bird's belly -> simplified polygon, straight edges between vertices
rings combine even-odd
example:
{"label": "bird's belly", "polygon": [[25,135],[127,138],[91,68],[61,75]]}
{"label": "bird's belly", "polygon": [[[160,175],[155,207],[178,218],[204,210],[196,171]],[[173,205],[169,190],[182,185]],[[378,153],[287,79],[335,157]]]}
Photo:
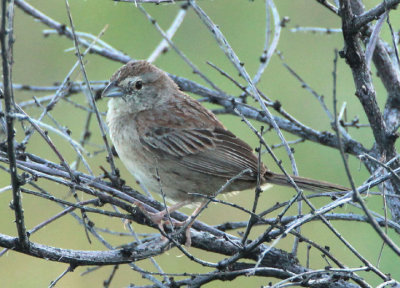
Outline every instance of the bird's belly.
{"label": "bird's belly", "polygon": [[[129,146],[114,140],[113,142],[119,157],[129,172],[149,190],[152,192],[161,194],[162,192],[169,200],[178,201],[182,201],[190,199],[196,202],[203,199],[195,200],[199,197],[189,195],[192,193],[198,193],[203,194],[204,185],[208,182],[203,177],[199,177],[196,179],[189,179],[185,173],[178,172],[162,159],[157,159],[153,152],[137,148],[141,146],[131,142]],[[213,188],[209,187],[211,192]]]}
{"label": "bird's belly", "polygon": [[119,121],[118,125],[111,125],[115,123],[109,123],[110,131],[110,136],[120,159],[130,173],[148,189],[154,191],[157,185],[155,169],[156,159],[150,154],[143,150],[140,142],[133,125],[128,129],[124,126],[129,124],[128,121]]}
{"label": "bird's belly", "polygon": [[155,168],[156,160],[152,157],[140,150],[142,149],[137,149],[138,145],[135,145],[135,143],[131,143],[127,145],[121,144],[118,145],[114,140],[114,144],[119,157],[129,172],[149,190],[156,191],[157,183],[157,177]]}

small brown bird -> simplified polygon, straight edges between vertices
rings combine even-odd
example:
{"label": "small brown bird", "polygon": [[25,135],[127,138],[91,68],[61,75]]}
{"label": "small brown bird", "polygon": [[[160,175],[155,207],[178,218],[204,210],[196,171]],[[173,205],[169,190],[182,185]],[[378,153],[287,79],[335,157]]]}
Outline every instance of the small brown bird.
{"label": "small brown bird", "polygon": [[[204,198],[192,195],[194,193],[210,196],[214,195],[228,180],[246,170],[248,171],[226,188],[223,192],[239,191],[256,187],[258,171],[258,160],[251,147],[225,128],[212,112],[205,108],[198,102],[179,90],[174,81],[164,72],[146,61],[132,61],[121,67],[112,77],[109,84],[103,92],[103,96],[111,98],[108,104],[107,121],[112,141],[120,158],[130,172],[151,191],[159,193],[161,188],[166,197],[178,202],[167,210],[171,212],[191,203],[204,203]],[[298,187],[308,190],[347,191],[347,187],[310,179],[292,176]],[[260,168],[261,182],[289,186],[286,176],[269,171],[262,163]],[[160,224],[167,211],[163,211],[152,216],[153,221]],[[187,232],[187,243],[190,243],[190,232]]]}

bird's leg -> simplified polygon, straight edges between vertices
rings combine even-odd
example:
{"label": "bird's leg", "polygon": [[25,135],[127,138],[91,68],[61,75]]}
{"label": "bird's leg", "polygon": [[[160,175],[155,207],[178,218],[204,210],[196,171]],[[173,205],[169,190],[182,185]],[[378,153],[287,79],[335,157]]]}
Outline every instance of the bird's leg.
{"label": "bird's leg", "polygon": [[[149,212],[141,205],[136,204],[139,208],[152,222],[158,226],[161,231],[165,232],[163,226],[163,220],[166,214],[172,213],[182,207],[191,203],[191,201],[187,200],[185,200],[177,203],[159,212],[155,213]],[[170,222],[168,219],[166,222]],[[176,222],[180,223],[179,221]]]}
{"label": "bird's leg", "polygon": [[182,207],[192,203],[192,201],[188,200],[184,200],[186,201],[179,202],[161,211],[156,213],[152,213],[145,210],[143,206],[139,205],[138,206],[143,213],[155,224],[159,227],[160,230],[164,232],[163,223],[168,223],[175,226],[181,227],[186,226],[185,230],[185,234],[186,238],[185,246],[190,247],[191,245],[191,239],[190,230],[193,224],[195,218],[199,212],[208,202],[207,200],[203,201],[185,221],[178,221],[174,220],[172,224],[168,218],[166,221],[162,221],[167,213],[171,213],[177,210]]}
{"label": "bird's leg", "polygon": [[[158,225],[162,227],[162,221],[166,214],[169,214],[177,210],[182,207],[187,205],[191,203],[191,201],[187,200],[185,200],[177,203],[159,212],[155,213],[146,212],[152,222]],[[169,221],[169,220],[170,219],[166,220]]]}
{"label": "bird's leg", "polygon": [[194,222],[195,218],[197,215],[201,210],[208,202],[209,201],[205,200],[201,202],[201,203],[194,211],[191,215],[191,216],[186,219],[185,221],[179,222],[174,223],[175,226],[186,226],[185,230],[185,234],[186,238],[185,246],[190,247],[191,245],[191,239],[190,230]]}

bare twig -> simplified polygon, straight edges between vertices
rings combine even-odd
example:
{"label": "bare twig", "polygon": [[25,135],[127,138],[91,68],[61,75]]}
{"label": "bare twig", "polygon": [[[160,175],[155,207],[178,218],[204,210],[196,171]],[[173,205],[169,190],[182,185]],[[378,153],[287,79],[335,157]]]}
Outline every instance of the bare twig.
{"label": "bare twig", "polygon": [[329,0],[316,0],[317,2],[321,4],[327,8],[332,12],[336,14],[339,14],[339,9],[328,1]]}
{"label": "bare twig", "polygon": [[[71,29],[49,17],[29,4],[22,0],[15,0],[15,4],[20,8],[26,13],[37,19],[44,24],[56,30],[60,35],[64,35],[73,41],[74,37]],[[130,57],[117,50],[112,50],[96,46],[91,46],[90,42],[87,41],[81,38],[78,38],[77,41],[86,48],[90,47],[89,51],[103,56],[112,60],[118,61],[122,63],[126,63],[132,59]]]}
{"label": "bare twig", "polygon": [[330,28],[312,27],[301,27],[300,26],[290,29],[291,32],[307,32],[318,33],[329,34],[327,35],[334,33],[342,33],[342,29],[338,28]]}
{"label": "bare twig", "polygon": [[50,286],[49,284],[48,288],[52,288],[55,287],[58,282],[62,278],[68,273],[73,271],[74,269],[75,268],[71,265],[69,265],[67,269],[63,272],[53,281],[51,281]]}
{"label": "bare twig", "polygon": [[77,55],[83,76],[88,89],[87,90],[88,98],[90,105],[91,103],[92,108],[95,112],[102,138],[107,150],[108,156],[107,160],[110,164],[112,175],[111,179],[115,186],[120,186],[119,180],[119,174],[116,169],[112,152],[106,136],[105,130],[105,126],[103,121],[98,110],[90,83],[88,79],[80,51],[78,41],[75,33],[75,29],[70,11],[68,0],[65,0],[67,11],[68,17],[71,25],[72,35],[77,53]]}
{"label": "bare twig", "polygon": [[361,27],[374,20],[377,19],[388,10],[391,9],[395,9],[395,8],[400,2],[400,0],[386,0],[381,3],[375,7],[369,10],[358,16],[354,19],[353,27],[353,31],[359,31]]}
{"label": "bare twig", "polygon": [[335,55],[335,69],[333,73],[334,85],[334,91],[333,96],[334,102],[334,106],[335,124],[337,135],[339,142],[339,149],[350,184],[353,191],[353,200],[359,203],[370,221],[370,223],[374,229],[378,234],[393,251],[400,256],[400,247],[397,246],[379,226],[379,225],[375,219],[372,215],[369,210],[356,187],[349,168],[345,154],[343,148],[340,136],[338,119],[336,115],[337,115],[336,106],[337,108],[336,101],[336,70],[337,56],[338,52],[336,50]]}
{"label": "bare twig", "polygon": [[[166,35],[169,39],[173,39],[172,38],[176,32],[183,22],[184,19],[187,13],[187,8],[189,7],[185,4],[183,4],[170,27],[166,33]],[[169,45],[167,40],[163,39],[148,58],[147,59],[148,62],[152,63],[158,58],[160,54],[165,53],[168,49]]]}
{"label": "bare twig", "polygon": [[263,53],[260,58],[260,64],[257,72],[253,80],[255,86],[260,80],[263,73],[264,72],[277,48],[280,36],[282,26],[278,11],[273,1],[274,0],[267,0],[266,5],[267,15],[270,8],[271,9],[274,21],[274,37],[271,43],[268,48],[269,40],[269,20],[266,16],[267,25],[265,33],[266,33],[265,40],[264,49]]}
{"label": "bare twig", "polygon": [[388,12],[385,12],[385,13],[381,15],[375,26],[373,30],[369,41],[367,45],[365,54],[366,62],[366,63],[368,67],[370,66],[370,62],[372,58],[379,36],[382,26],[385,20],[388,16]]}
{"label": "bare twig", "polygon": [[29,241],[25,225],[22,203],[20,188],[21,184],[23,184],[22,179],[18,176],[16,162],[16,154],[14,140],[15,131],[14,130],[14,119],[11,114],[15,105],[12,84],[13,42],[14,44],[13,33],[14,9],[14,2],[12,1],[2,0],[0,35],[2,61],[4,88],[5,115],[7,130],[7,152],[9,161],[9,165],[11,173],[11,182],[13,194],[13,203],[12,207],[15,213],[15,220],[18,233],[18,244],[25,248],[29,247]]}

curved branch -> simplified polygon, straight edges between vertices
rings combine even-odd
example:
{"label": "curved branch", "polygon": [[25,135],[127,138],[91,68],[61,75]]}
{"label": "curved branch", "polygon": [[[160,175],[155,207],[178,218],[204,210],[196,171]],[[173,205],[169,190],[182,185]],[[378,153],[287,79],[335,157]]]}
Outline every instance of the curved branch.
{"label": "curved branch", "polygon": [[4,234],[0,234],[0,246],[32,256],[48,260],[70,264],[74,266],[91,265],[110,265],[126,263],[143,259],[160,254],[160,251],[153,249],[149,249],[148,244],[144,244],[142,247],[138,247],[134,250],[132,250],[127,253],[122,249],[106,251],[95,251],[79,250],[65,249],[39,244],[31,241],[29,247],[24,248],[24,247],[18,244],[18,238],[12,237]]}
{"label": "curved branch", "polygon": [[375,7],[365,12],[360,15],[355,17],[353,21],[353,31],[358,31],[365,25],[369,23],[374,20],[378,19],[384,12],[389,10],[392,9],[396,9],[398,4],[400,3],[400,0],[386,0],[381,3]]}

